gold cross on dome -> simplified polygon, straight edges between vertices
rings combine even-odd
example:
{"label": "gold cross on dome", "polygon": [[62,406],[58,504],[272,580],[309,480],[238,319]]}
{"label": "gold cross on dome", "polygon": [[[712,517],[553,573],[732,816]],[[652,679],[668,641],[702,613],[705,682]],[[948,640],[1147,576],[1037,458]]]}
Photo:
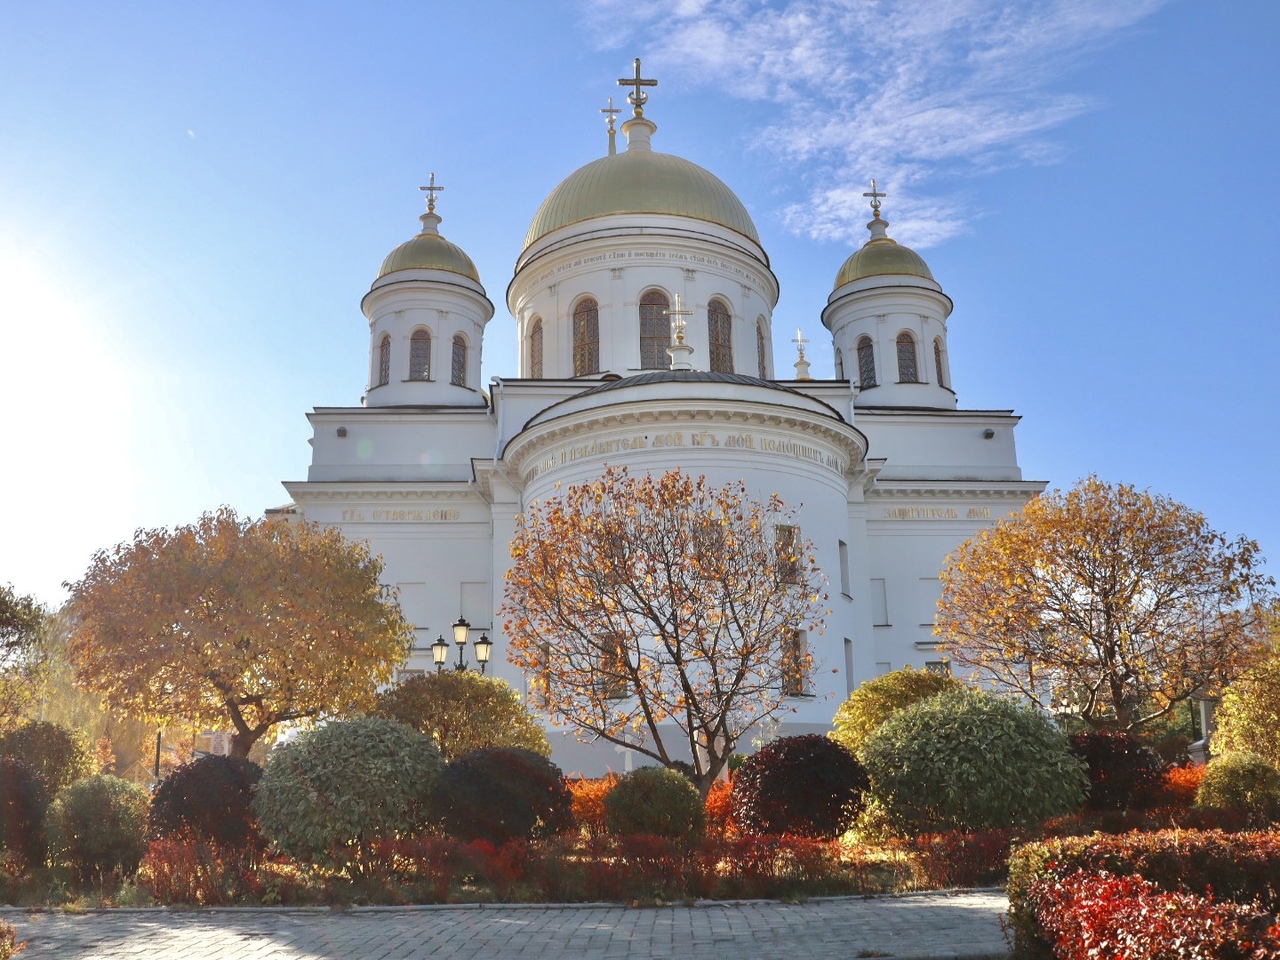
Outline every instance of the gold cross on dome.
{"label": "gold cross on dome", "polygon": [[434,213],[436,200],[435,193],[443,190],[444,187],[436,185],[434,171],[430,175],[429,185],[418,188],[427,193],[428,213]]}
{"label": "gold cross on dome", "polygon": [[797,337],[792,340],[798,347],[799,359],[803,361],[805,358],[805,346],[810,342],[808,338],[805,338],[800,328],[797,328]]}
{"label": "gold cross on dome", "polygon": [[610,133],[614,132],[615,115],[621,113],[621,109],[613,107],[613,98],[609,96],[607,108],[602,108],[598,111],[603,114],[607,115],[608,129]]}
{"label": "gold cross on dome", "polygon": [[680,294],[675,294],[675,304],[674,308],[668,308],[664,310],[665,314],[671,317],[671,322],[672,330],[678,340],[683,341],[683,336],[686,324],[685,325],[684,317],[692,315],[693,310],[682,309]]}
{"label": "gold cross on dome", "polygon": [[879,219],[881,204],[880,200],[888,195],[877,191],[876,181],[873,177],[871,181],[871,192],[863,192],[863,196],[871,198],[871,208],[876,219]]}
{"label": "gold cross on dome", "polygon": [[641,79],[641,62],[640,58],[634,58],[634,78],[621,78],[617,82],[620,86],[629,87],[634,87],[634,91],[628,94],[628,102],[634,106],[634,116],[639,117],[643,116],[643,108],[648,96],[640,88],[647,86],[656,86],[659,82],[655,79]]}

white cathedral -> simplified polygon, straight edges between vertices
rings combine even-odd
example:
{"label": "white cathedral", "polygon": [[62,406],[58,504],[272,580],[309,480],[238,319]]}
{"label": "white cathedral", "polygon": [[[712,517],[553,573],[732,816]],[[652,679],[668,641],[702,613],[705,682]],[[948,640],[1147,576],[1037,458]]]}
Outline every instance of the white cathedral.
{"label": "white cathedral", "polygon": [[[741,201],[718,177],[682,157],[656,152],[637,60],[623,150],[616,149],[611,115],[608,152],[564,178],[535,212],[506,295],[519,337],[517,374],[480,381],[483,336],[495,311],[470,257],[440,234],[433,177],[421,231],[388,254],[361,305],[371,330],[367,388],[359,406],[317,408],[310,414],[312,458],[306,481],[284,483],[293,503],[280,509],[369,542],[418,637],[406,671],[434,670],[430,644],[461,618],[494,642],[489,671],[527,692],[527,680],[506,661],[499,609],[517,516],[530,504],[556,495],[556,488],[597,478],[606,463],[657,474],[676,467],[719,485],[741,479],[760,500],[776,492],[797,514],[830,586],[825,631],[805,636],[815,663],[801,694],[789,700],[779,733],[825,732],[839,703],[864,680],[905,665],[945,670],[932,628],[943,559],[953,548],[1042,490],[1045,484],[1021,479],[1010,410],[959,410],[949,363],[947,320],[953,305],[920,255],[889,238],[873,181],[868,241],[838,267],[822,321],[833,339],[835,380],[811,379],[802,351],[794,369],[774,369],[772,315],[780,291],[755,225]],[[624,765],[611,744],[580,745],[569,731],[550,728],[554,759],[565,769],[593,775]]]}

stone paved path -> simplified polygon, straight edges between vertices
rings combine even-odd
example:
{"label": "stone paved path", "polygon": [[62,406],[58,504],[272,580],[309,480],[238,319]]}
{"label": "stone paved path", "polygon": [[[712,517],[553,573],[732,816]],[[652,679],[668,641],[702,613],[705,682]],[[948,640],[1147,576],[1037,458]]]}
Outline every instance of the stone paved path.
{"label": "stone paved path", "polygon": [[323,910],[113,910],[74,915],[0,910],[30,945],[22,960],[78,960],[137,957],[151,960],[390,960],[447,956],[459,960],[541,960],[611,960],[631,957],[712,960],[852,960],[859,957],[1007,957],[998,921],[1008,905],[1003,893],[978,892],[817,900],[795,905],[761,901],[634,909],[614,905],[369,908],[338,912]]}

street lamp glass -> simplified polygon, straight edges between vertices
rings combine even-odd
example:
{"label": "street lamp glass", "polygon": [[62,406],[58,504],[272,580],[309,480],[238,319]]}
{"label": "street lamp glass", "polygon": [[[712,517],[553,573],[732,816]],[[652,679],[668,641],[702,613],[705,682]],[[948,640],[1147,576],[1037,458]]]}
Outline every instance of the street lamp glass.
{"label": "street lamp glass", "polygon": [[470,624],[464,617],[460,617],[452,626],[454,641],[460,648],[466,645]]}
{"label": "street lamp glass", "polygon": [[492,646],[492,642],[488,637],[486,633],[482,633],[481,637],[474,643],[477,661],[482,665],[489,662]]}
{"label": "street lamp glass", "polygon": [[446,662],[448,656],[449,646],[441,634],[436,641],[432,644],[432,652],[435,665],[440,666]]}

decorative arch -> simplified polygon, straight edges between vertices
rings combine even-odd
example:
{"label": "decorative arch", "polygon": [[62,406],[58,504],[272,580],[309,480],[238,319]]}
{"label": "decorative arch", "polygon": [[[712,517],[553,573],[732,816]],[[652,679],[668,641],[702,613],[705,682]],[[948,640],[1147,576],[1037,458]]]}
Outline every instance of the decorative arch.
{"label": "decorative arch", "polygon": [[729,308],[723,299],[716,297],[709,301],[707,311],[708,335],[710,367],[711,372],[734,373],[732,348],[732,316]]}
{"label": "decorative arch", "polygon": [[529,377],[541,379],[544,375],[543,356],[543,324],[540,317],[535,317],[532,323],[528,337],[529,361]]}
{"label": "decorative arch", "polygon": [[942,342],[940,337],[935,337],[933,344],[933,348],[936,376],[936,383],[942,387],[947,387],[947,383],[945,375],[945,368]]}
{"label": "decorative arch", "polygon": [[598,303],[593,297],[587,296],[579,300],[573,309],[572,324],[574,376],[583,376],[599,372],[599,310]]}
{"label": "decorative arch", "polygon": [[896,338],[898,369],[898,383],[916,383],[920,382],[915,338],[909,331],[902,331]]}
{"label": "decorative arch", "polygon": [[667,295],[659,290],[650,290],[641,295],[639,304],[640,347],[641,369],[668,369],[670,365],[670,356],[667,352],[671,345],[670,322],[669,311],[670,301]]}
{"label": "decorative arch", "polygon": [[430,332],[424,328],[418,328],[413,331],[410,338],[410,349],[408,379],[412,381],[426,381],[430,379],[431,337]]}
{"label": "decorative arch", "polygon": [[466,386],[467,355],[468,347],[466,339],[462,333],[457,333],[452,340],[451,375],[450,384],[461,386]]}
{"label": "decorative arch", "polygon": [[874,344],[870,336],[864,335],[858,339],[856,344],[859,384],[863,390],[877,385],[874,351]]}
{"label": "decorative arch", "polygon": [[764,318],[760,317],[757,321],[756,332],[757,359],[758,361],[758,374],[761,380],[768,379],[767,360],[767,341]]}
{"label": "decorative arch", "polygon": [[378,365],[377,386],[387,385],[390,381],[391,351],[391,336],[385,332],[379,343]]}

